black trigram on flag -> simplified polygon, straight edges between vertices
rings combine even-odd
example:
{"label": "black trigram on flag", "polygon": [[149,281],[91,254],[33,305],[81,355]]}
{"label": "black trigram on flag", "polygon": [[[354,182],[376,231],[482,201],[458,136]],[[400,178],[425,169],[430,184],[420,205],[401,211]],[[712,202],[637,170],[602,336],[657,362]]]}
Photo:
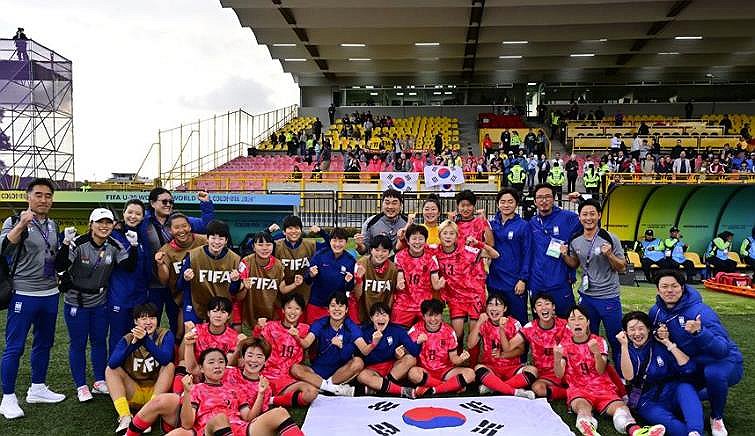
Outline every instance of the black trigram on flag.
{"label": "black trigram on flag", "polygon": [[388,436],[396,434],[400,432],[400,429],[387,422],[381,422],[383,423],[369,425],[368,427],[380,436]]}
{"label": "black trigram on flag", "polygon": [[479,401],[469,401],[471,402],[459,404],[461,405],[459,406],[474,412],[479,413],[489,412],[495,409]]}
{"label": "black trigram on flag", "polygon": [[482,435],[491,436],[495,435],[500,430],[504,427],[504,424],[499,424],[486,420],[482,420],[479,425],[472,430],[473,433],[477,433]]}
{"label": "black trigram on flag", "polygon": [[398,403],[394,403],[389,401],[381,401],[376,403],[369,406],[368,405],[368,409],[381,412],[387,412],[398,407],[399,405]]}

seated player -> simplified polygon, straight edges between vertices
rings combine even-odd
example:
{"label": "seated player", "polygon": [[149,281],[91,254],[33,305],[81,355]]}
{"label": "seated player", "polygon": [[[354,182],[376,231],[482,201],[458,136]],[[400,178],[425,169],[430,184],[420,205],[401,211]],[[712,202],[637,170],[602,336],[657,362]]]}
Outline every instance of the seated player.
{"label": "seated player", "polygon": [[532,361],[537,373],[537,378],[532,384],[531,388],[537,397],[545,397],[550,400],[561,399],[566,399],[566,386],[561,378],[555,375],[553,367],[553,348],[562,341],[563,336],[568,333],[566,320],[556,317],[555,305],[551,296],[542,292],[536,296],[533,301],[534,310],[536,319],[528,323],[512,338],[501,338],[501,348],[503,352],[508,352],[525,344],[529,344],[532,354]]}
{"label": "seated player", "polygon": [[421,308],[424,319],[413,326],[408,333],[413,341],[421,346],[421,350],[418,360],[419,365],[411,368],[408,374],[409,380],[417,386],[413,393],[415,398],[436,394],[462,392],[466,386],[474,381],[475,373],[471,368],[459,366],[471,357],[469,352],[465,350],[459,355],[456,336],[451,326],[443,322],[442,314],[444,306],[442,301],[435,299],[422,301]]}
{"label": "seated player", "polygon": [[438,291],[443,287],[443,283],[440,279],[438,262],[434,257],[436,252],[425,245],[428,234],[427,229],[418,225],[409,225],[405,233],[407,248],[400,250],[395,257],[398,271],[396,289],[394,295],[391,316],[393,322],[408,329],[417,322],[423,319],[421,305],[423,301],[432,299],[433,290]]}
{"label": "seated player", "polygon": [[214,220],[207,224],[207,244],[189,251],[184,259],[178,276],[177,287],[183,294],[183,321],[191,321],[197,324],[207,317],[207,304],[212,296],[222,296],[233,300],[232,296],[238,293],[240,285],[238,267],[240,258],[226,246],[230,240],[230,231],[228,225],[221,221]]}
{"label": "seated player", "polygon": [[637,424],[629,409],[619,396],[616,387],[606,371],[608,364],[608,344],[602,337],[589,333],[589,316],[587,310],[578,305],[569,311],[568,326],[571,334],[563,338],[562,343],[554,347],[554,372],[557,377],[563,377],[567,383],[567,405],[577,415],[576,427],[584,436],[597,436],[597,421],[592,414],[593,410],[613,417],[613,423],[617,432],[634,436],[663,436],[666,429],[661,425],[642,427]]}
{"label": "seated player", "polygon": [[[235,385],[224,381],[227,363],[225,354],[219,349],[209,348],[200,355],[200,361],[204,382],[194,385],[192,375],[185,376],[183,380],[185,393],[182,399],[180,415],[181,428],[174,429],[167,435],[176,436],[214,435],[219,436],[247,436],[263,434],[269,435],[277,433],[284,436],[299,436],[303,434],[285,409],[280,408],[261,414],[254,414],[253,406],[236,390]],[[262,390],[269,388],[262,379],[259,384]]]}
{"label": "seated player", "polygon": [[151,303],[135,306],[133,311],[135,327],[119,341],[117,347],[112,351],[105,376],[115,408],[119,416],[119,422],[115,433],[122,434],[127,429],[132,419],[131,408],[138,409],[156,395],[170,391],[174,369],[173,361],[174,343],[174,335],[167,329],[158,327],[157,308]]}
{"label": "seated player", "polygon": [[390,307],[396,286],[398,271],[397,267],[390,259],[392,244],[390,239],[384,235],[377,235],[370,239],[370,254],[361,258],[357,261],[355,275],[355,283],[352,293],[350,294],[349,309],[351,319],[357,323],[368,322],[370,317],[368,313],[373,305],[379,301]]}
{"label": "seated player", "polygon": [[623,329],[617,336],[621,349],[621,360],[620,367],[623,375],[632,387],[627,405],[647,422],[664,424],[667,436],[699,436],[703,434],[704,421],[703,408],[694,386],[681,380],[694,373],[695,363],[669,339],[667,327],[663,326],[656,331],[656,337],[651,336],[652,325],[647,313],[637,311],[626,314],[622,319]]}
{"label": "seated player", "polygon": [[[371,323],[365,323],[362,328],[362,337],[357,339],[355,344],[363,356],[365,368],[358,374],[357,380],[366,386],[366,393],[410,397],[412,389],[403,387],[399,384],[407,375],[410,369],[416,365],[416,358],[420,351],[420,346],[410,339],[405,329],[390,322],[390,309],[385,302],[376,302],[370,308],[370,315]],[[372,242],[381,237],[376,235]]]}
{"label": "seated player", "polygon": [[284,268],[282,263],[272,255],[274,246],[272,236],[266,232],[258,232],[253,239],[253,253],[243,259],[239,265],[240,277],[243,284],[241,292],[237,295],[237,299],[242,302],[245,321],[249,326],[256,326],[258,318],[272,319],[279,317],[276,308],[281,294],[287,294],[303,283],[303,276],[295,275],[293,282],[287,285],[284,279]]}
{"label": "seated player", "polygon": [[525,398],[534,399],[535,393],[527,389],[537,377],[537,371],[533,366],[522,365],[520,357],[524,352],[524,345],[520,344],[506,353],[501,346],[503,341],[517,337],[522,327],[515,318],[506,316],[508,308],[505,299],[502,294],[492,294],[487,298],[486,311],[480,315],[479,322],[470,325],[470,329],[467,341],[467,346],[470,350],[482,343],[482,356],[480,360],[480,364],[475,366],[475,371],[480,387],[480,394],[486,394],[494,391],[504,395],[512,395]]}
{"label": "seated player", "polygon": [[318,394],[318,389],[305,382],[299,381],[293,378],[290,373],[292,367],[303,360],[304,352],[299,338],[307,335],[310,326],[299,321],[304,313],[305,303],[301,294],[291,293],[283,296],[282,302],[283,310],[283,318],[278,321],[268,321],[262,317],[258,321],[258,326],[255,330],[255,335],[263,338],[272,348],[271,354],[265,365],[263,372],[264,377],[269,381],[273,395],[272,404],[277,406],[292,407],[308,406]]}
{"label": "seated player", "polygon": [[345,230],[341,228],[333,228],[330,237],[329,246],[320,250],[312,257],[310,268],[305,271],[304,278],[306,283],[311,285],[310,299],[306,311],[306,321],[311,324],[318,319],[328,315],[330,295],[335,292],[349,293],[354,287],[354,275],[356,259],[346,250],[348,236]]}
{"label": "seated player", "polygon": [[328,304],[328,316],[316,320],[305,337],[300,339],[300,343],[303,348],[309,348],[316,340],[317,352],[310,368],[298,362],[291,369],[291,375],[297,379],[308,383],[324,392],[328,392],[341,396],[354,396],[354,387],[346,384],[354,378],[365,367],[362,359],[354,355],[356,350],[355,341],[362,336],[361,329],[347,317],[348,307],[348,298],[344,293],[336,292],[330,297]]}

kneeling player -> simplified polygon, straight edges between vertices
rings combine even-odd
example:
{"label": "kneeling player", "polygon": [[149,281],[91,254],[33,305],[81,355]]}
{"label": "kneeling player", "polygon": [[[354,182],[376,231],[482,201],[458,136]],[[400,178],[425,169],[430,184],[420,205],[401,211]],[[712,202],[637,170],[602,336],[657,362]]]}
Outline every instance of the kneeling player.
{"label": "kneeling player", "polygon": [[616,392],[616,387],[606,371],[608,359],[608,344],[602,337],[589,333],[589,316],[587,310],[578,305],[569,312],[568,325],[571,335],[566,335],[561,344],[554,347],[554,371],[557,377],[564,377],[569,386],[567,390],[567,403],[569,408],[577,414],[576,427],[584,436],[597,436],[597,421],[592,414],[593,409],[612,417],[615,429],[620,433],[632,436],[662,436],[665,432],[665,426],[640,427],[632,416],[629,409]]}
{"label": "kneeling player", "polygon": [[408,375],[411,382],[417,385],[414,392],[414,397],[445,393],[460,392],[475,379],[475,372],[470,368],[458,367],[470,357],[469,352],[465,350],[458,355],[456,336],[451,326],[443,322],[442,316],[444,305],[440,300],[432,299],[421,302],[421,309],[424,319],[413,326],[409,332],[410,338],[416,343],[422,345],[419,357],[419,365],[411,368]]}
{"label": "kneeling player", "polygon": [[480,394],[489,393],[493,391],[506,395],[513,395],[524,398],[535,399],[535,393],[525,389],[536,379],[537,371],[534,367],[521,364],[520,356],[524,353],[524,346],[520,345],[506,352],[503,351],[502,342],[517,336],[521,328],[519,323],[514,317],[506,317],[507,307],[504,296],[500,294],[491,294],[487,299],[485,313],[480,314],[479,321],[471,326],[467,341],[468,348],[472,349],[482,342],[482,356],[479,364],[474,368],[480,387]]}
{"label": "kneeling player", "polygon": [[532,352],[532,362],[537,372],[537,378],[532,384],[532,389],[537,397],[545,397],[551,400],[566,398],[566,386],[561,378],[556,376],[553,369],[553,348],[561,342],[563,337],[568,333],[566,320],[556,317],[555,305],[551,296],[547,294],[539,294],[532,300],[536,319],[528,323],[520,330],[518,335],[510,338],[501,338],[501,348],[505,353],[522,346],[527,342]]}
{"label": "kneeling player", "polygon": [[[254,411],[243,394],[237,391],[232,383],[224,382],[226,367],[226,357],[222,350],[211,348],[204,351],[200,356],[201,371],[205,381],[194,386],[192,375],[186,375],[183,380],[185,393],[182,400],[180,416],[182,428],[171,431],[168,435],[179,436],[209,435],[222,436],[249,436],[253,434],[272,434],[277,431],[279,435],[292,436],[304,435],[284,409],[278,408],[260,415]],[[268,388],[263,379],[259,385],[264,389]]]}
{"label": "kneeling player", "polygon": [[366,393],[375,393],[411,397],[411,389],[403,387],[399,384],[400,380],[404,379],[409,371],[416,363],[416,357],[420,351],[420,347],[410,339],[405,329],[390,322],[390,309],[385,302],[376,302],[370,308],[369,314],[372,324],[365,323],[362,329],[362,337],[357,339],[355,344],[364,357],[365,368],[359,373],[357,380],[369,389]]}
{"label": "kneeling player", "polygon": [[173,364],[174,336],[168,329],[158,327],[157,308],[151,303],[136,306],[133,310],[135,327],[119,341],[117,347],[112,352],[105,374],[111,397],[119,417],[119,423],[115,433],[125,432],[132,419],[130,408],[140,408],[156,395],[170,391],[174,368]]}
{"label": "kneeling player", "polygon": [[361,330],[352,320],[347,317],[348,307],[348,298],[344,293],[336,292],[331,295],[328,304],[328,316],[318,319],[311,325],[309,333],[301,340],[301,347],[308,348],[317,340],[317,354],[310,368],[301,364],[295,364],[291,369],[291,376],[317,387],[322,391],[342,396],[354,396],[354,387],[346,384],[354,378],[364,367],[364,361],[359,357],[353,356],[356,350],[355,341],[362,336]]}

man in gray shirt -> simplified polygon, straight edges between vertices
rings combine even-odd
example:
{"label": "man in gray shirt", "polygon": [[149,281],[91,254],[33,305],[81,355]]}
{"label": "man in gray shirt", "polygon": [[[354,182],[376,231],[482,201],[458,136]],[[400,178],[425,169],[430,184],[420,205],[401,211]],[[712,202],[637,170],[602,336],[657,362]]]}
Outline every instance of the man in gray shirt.
{"label": "man in gray shirt", "polygon": [[18,256],[15,274],[12,280],[14,292],[7,312],[6,345],[0,366],[2,375],[3,395],[0,412],[7,419],[23,417],[25,413],[19,406],[15,391],[20,359],[23,353],[29,329],[34,325],[34,337],[31,354],[31,387],[27,390],[26,403],[56,403],[64,400],[66,396],[51,391],[45,383],[49,364],[50,352],[54,342],[59,294],[55,263],[55,258],[59,248],[57,225],[47,217],[53,202],[54,187],[50,179],[35,179],[30,182],[27,188],[28,209],[20,213],[18,217],[10,217],[4,221],[0,235],[0,251],[3,256]]}
{"label": "man in gray shirt", "polygon": [[579,286],[579,304],[586,308],[590,316],[590,329],[595,334],[599,334],[599,327],[601,320],[606,331],[607,339],[611,345],[615,365],[617,364],[620,348],[616,335],[622,330],[622,307],[620,299],[620,283],[618,273],[626,268],[625,255],[619,239],[613,234],[599,228],[599,224],[602,214],[602,207],[597,200],[591,199],[581,203],[578,209],[580,222],[585,230],[570,241],[568,246],[562,245],[561,249],[564,261],[572,268],[582,267],[582,279]]}
{"label": "man in gray shirt", "polygon": [[356,247],[357,252],[362,255],[367,254],[367,249],[370,245],[372,237],[383,234],[388,237],[395,248],[397,240],[397,235],[398,231],[406,226],[407,222],[405,217],[401,215],[403,204],[403,198],[401,192],[393,189],[389,189],[383,192],[382,199],[382,211],[378,214],[370,216],[363,224],[361,228],[361,232],[355,235]]}

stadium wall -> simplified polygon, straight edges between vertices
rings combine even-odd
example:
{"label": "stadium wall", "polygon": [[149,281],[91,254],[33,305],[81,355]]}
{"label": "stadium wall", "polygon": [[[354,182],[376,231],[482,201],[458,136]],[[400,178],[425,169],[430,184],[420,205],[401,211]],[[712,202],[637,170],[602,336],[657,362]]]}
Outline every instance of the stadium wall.
{"label": "stadium wall", "polygon": [[[578,106],[585,111],[594,110],[600,105],[607,115],[615,114],[619,110],[626,114],[637,114],[641,115],[648,114],[674,116],[683,118],[685,114],[685,108],[686,102],[683,101],[678,103],[643,103],[621,104],[583,103]],[[755,113],[755,102],[694,102],[693,118],[706,114],[722,114],[727,113],[732,114],[736,113],[751,114]],[[566,111],[570,108],[571,104],[546,104],[549,109]]]}

